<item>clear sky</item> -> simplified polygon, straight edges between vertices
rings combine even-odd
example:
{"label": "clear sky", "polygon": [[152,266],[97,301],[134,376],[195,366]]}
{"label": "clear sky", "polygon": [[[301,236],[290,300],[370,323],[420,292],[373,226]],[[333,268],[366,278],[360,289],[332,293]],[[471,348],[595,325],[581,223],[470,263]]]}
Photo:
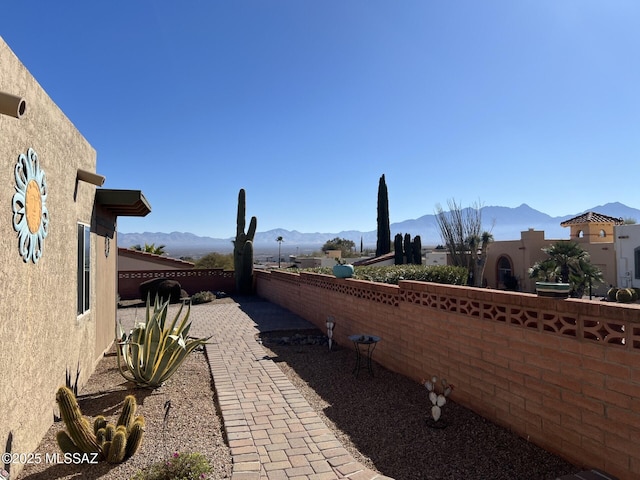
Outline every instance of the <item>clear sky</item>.
{"label": "clear sky", "polygon": [[121,232],[184,232],[223,238],[234,236],[238,189],[247,191],[247,217],[257,215],[259,232],[277,228],[307,232],[371,231],[376,229],[378,179],[386,174],[391,223],[428,215],[452,198],[464,206],[474,203],[515,207],[523,203],[553,216],[573,214],[614,200],[639,208],[638,177],[640,161],[640,3],[636,0],[322,0],[103,0],[79,1],[4,1],[0,18],[0,35],[98,153],[98,173],[106,176],[105,188],[141,189],[153,207],[147,218],[120,218]]}

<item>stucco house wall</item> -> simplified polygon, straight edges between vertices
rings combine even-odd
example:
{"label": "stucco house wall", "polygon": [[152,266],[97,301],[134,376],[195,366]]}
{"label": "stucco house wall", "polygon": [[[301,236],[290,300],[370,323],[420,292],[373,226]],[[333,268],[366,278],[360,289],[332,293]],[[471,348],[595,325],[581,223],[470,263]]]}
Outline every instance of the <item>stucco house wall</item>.
{"label": "stucco house wall", "polygon": [[[502,289],[506,288],[501,276],[500,260],[502,256],[508,259],[512,267],[512,274],[518,281],[518,290],[525,292],[535,292],[535,279],[529,279],[528,269],[537,262],[544,260],[548,256],[541,250],[559,241],[575,241],[582,248],[589,253],[591,263],[599,268],[603,274],[604,283],[594,286],[592,291],[593,295],[604,295],[610,285],[615,285],[617,281],[616,274],[616,257],[613,230],[613,224],[608,224],[606,231],[606,235],[586,236],[580,238],[575,235],[571,238],[559,239],[545,239],[545,232],[532,229],[521,232],[520,240],[490,242],[487,252],[487,261],[485,265],[484,277],[488,287]],[[605,225],[597,224],[595,228],[599,232],[604,229]],[[585,224],[581,229],[586,230],[589,224]],[[593,242],[589,244],[590,239],[598,239]]]}
{"label": "stucco house wall", "polygon": [[615,286],[622,288],[640,288],[640,224],[632,224],[630,225],[617,225],[614,232],[617,269],[617,276]]}
{"label": "stucco house wall", "polygon": [[[0,283],[3,287],[0,305],[0,362],[4,374],[0,397],[0,445],[14,453],[28,453],[34,450],[54,420],[56,388],[65,384],[65,375],[68,370],[74,376],[79,368],[79,389],[85,384],[104,352],[113,343],[116,312],[117,253],[110,254],[110,245],[116,246],[116,212],[96,202],[97,185],[78,179],[79,169],[93,175],[96,171],[96,151],[63,113],[0,37],[0,92],[20,96],[26,100],[26,111],[20,119],[0,113]],[[33,232],[31,222],[28,229],[14,229],[14,219],[20,224],[21,215],[14,216],[14,194],[21,189],[30,192],[16,182],[16,167],[20,155],[27,155],[30,150],[37,154],[40,170],[45,171],[46,189],[33,189],[34,201],[27,195],[24,219],[35,218],[37,227],[47,224],[41,256],[36,262],[29,258],[24,260],[19,250],[19,238]],[[78,224],[87,225],[89,233],[89,309],[78,315],[79,264],[84,268],[84,262],[79,262]],[[13,477],[21,471],[21,465],[2,465]],[[33,205],[42,205],[48,212],[48,224],[39,210]]]}
{"label": "stucco house wall", "polygon": [[513,268],[511,274],[518,280],[518,287],[520,291],[531,292],[535,291],[535,281],[529,278],[528,269],[536,262],[544,259],[546,255],[542,252],[542,248],[549,246],[554,240],[545,239],[544,231],[530,229],[522,232],[520,240],[498,241],[490,243],[487,252],[487,260],[485,266],[484,276],[488,287],[501,289],[506,288],[499,271],[499,261],[501,257],[506,257],[510,262]]}

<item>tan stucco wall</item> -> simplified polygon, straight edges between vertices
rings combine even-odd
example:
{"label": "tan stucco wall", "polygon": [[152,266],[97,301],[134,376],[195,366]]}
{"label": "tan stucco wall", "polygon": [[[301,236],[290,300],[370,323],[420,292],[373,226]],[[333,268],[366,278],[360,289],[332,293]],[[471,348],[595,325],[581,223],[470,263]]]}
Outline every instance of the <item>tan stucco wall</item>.
{"label": "tan stucco wall", "polygon": [[[65,382],[66,368],[75,373],[78,362],[81,370],[80,383],[85,383],[101,353],[95,345],[105,345],[105,340],[96,341],[96,266],[95,253],[98,248],[96,235],[92,234],[91,247],[92,251],[91,310],[81,317],[76,316],[77,276],[77,222],[83,222],[95,226],[92,221],[95,186],[82,182],[76,183],[76,172],[78,168],[96,172],[96,152],[20,62],[4,41],[0,37],[0,91],[24,97],[27,103],[27,112],[20,120],[0,114],[0,283],[3,287],[0,305],[0,362],[4,373],[0,397],[0,445],[4,446],[11,434],[13,452],[24,453],[34,450],[53,420],[55,389]],[[24,262],[18,251],[17,235],[12,226],[12,198],[15,192],[14,170],[19,154],[26,154],[30,147],[38,153],[41,169],[45,170],[48,187],[49,232],[44,242],[43,255],[37,264]],[[19,465],[11,465],[12,478],[19,470]]]}
{"label": "tan stucco wall", "polygon": [[[519,290],[525,292],[535,292],[535,280],[529,278],[528,269],[538,261],[544,260],[547,256],[541,249],[550,246],[554,243],[561,240],[567,241],[569,239],[545,239],[543,231],[530,230],[521,232],[521,239],[519,240],[493,242],[489,245],[484,276],[487,282],[487,286],[491,288],[505,288],[498,281],[497,262],[502,255],[509,258],[513,267],[513,274],[518,280]],[[589,253],[591,263],[599,268],[603,272],[604,283],[594,287],[593,295],[605,294],[609,284],[616,285],[616,260],[612,233],[605,238],[609,241],[604,243],[601,239],[595,243],[579,242],[581,247]],[[602,227],[598,226],[598,233]],[[576,237],[570,240],[577,241]],[[609,229],[613,232],[613,226]]]}
{"label": "tan stucco wall", "polygon": [[549,246],[554,240],[545,239],[543,231],[535,230],[521,231],[521,239],[509,241],[498,241],[490,243],[487,252],[487,261],[485,265],[484,277],[487,282],[487,286],[491,288],[503,288],[504,286],[498,284],[497,273],[497,263],[500,256],[507,256],[510,260],[513,267],[513,275],[517,278],[520,290],[526,292],[531,292],[535,291],[535,281],[528,278],[528,269],[536,262],[543,259],[547,256],[542,252],[542,248]]}
{"label": "tan stucco wall", "polygon": [[579,224],[570,225],[570,239],[579,243],[609,243],[614,242],[614,238],[613,234],[614,230],[614,224],[609,222],[587,222]]}

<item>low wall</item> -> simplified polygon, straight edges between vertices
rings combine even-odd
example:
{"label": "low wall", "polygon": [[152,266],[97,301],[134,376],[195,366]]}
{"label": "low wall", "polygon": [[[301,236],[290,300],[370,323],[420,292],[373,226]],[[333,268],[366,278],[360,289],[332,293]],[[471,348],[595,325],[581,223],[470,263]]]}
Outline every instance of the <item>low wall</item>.
{"label": "low wall", "polygon": [[183,289],[190,295],[203,291],[209,291],[213,292],[220,291],[230,294],[235,293],[235,279],[234,272],[220,269],[190,269],[180,270],[172,269],[174,270],[118,271],[118,293],[121,300],[131,300],[140,298],[139,286],[141,283],[154,278],[165,278],[178,281]]}
{"label": "low wall", "polygon": [[347,335],[358,333],[380,335],[382,340],[375,349],[374,360],[387,368],[417,380],[433,375],[444,377],[456,386],[451,399],[580,466],[602,469],[624,480],[640,478],[640,306],[571,299],[557,300],[520,293],[409,281],[403,281],[396,286],[308,273],[273,272],[256,272],[257,294],[298,314],[325,331],[326,316],[335,316],[334,340],[342,346],[351,346]]}

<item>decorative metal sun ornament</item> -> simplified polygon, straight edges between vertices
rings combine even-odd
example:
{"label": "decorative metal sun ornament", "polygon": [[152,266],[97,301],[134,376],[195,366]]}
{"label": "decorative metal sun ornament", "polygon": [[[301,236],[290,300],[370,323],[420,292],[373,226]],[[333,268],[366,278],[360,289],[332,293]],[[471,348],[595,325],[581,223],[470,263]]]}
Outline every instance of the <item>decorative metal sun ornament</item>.
{"label": "decorative metal sun ornament", "polygon": [[26,156],[21,153],[15,167],[16,192],[13,197],[12,203],[13,213],[13,228],[18,233],[19,251],[25,263],[31,261],[35,264],[42,256],[44,245],[44,240],[48,233],[49,214],[46,206],[47,188],[45,173],[40,167],[37,154],[33,149],[29,148]]}

